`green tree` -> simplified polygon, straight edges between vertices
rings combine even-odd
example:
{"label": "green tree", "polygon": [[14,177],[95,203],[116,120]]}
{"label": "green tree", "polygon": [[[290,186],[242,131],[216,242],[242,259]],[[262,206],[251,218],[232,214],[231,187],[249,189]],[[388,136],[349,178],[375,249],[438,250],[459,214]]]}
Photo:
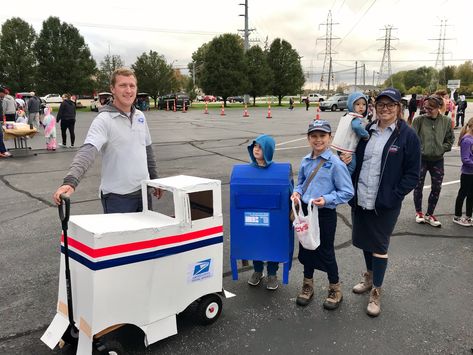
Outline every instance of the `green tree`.
{"label": "green tree", "polygon": [[124,66],[124,62],[119,55],[110,55],[108,53],[100,63],[100,67],[97,73],[96,82],[96,88],[99,91],[110,91],[110,79],[112,74],[116,69]]}
{"label": "green tree", "polygon": [[201,70],[201,74],[200,84],[205,93],[222,96],[225,105],[228,96],[242,94],[247,90],[247,78],[242,38],[235,34],[225,34],[216,37],[209,43],[208,47],[205,51],[203,64]]}
{"label": "green tree", "polygon": [[174,71],[171,65],[167,64],[163,55],[159,55],[156,51],[150,50],[149,53],[143,53],[132,66],[138,81],[138,85],[139,91],[146,92],[153,98],[156,108],[158,96],[168,93],[176,89],[178,84],[175,78]]}
{"label": "green tree", "polygon": [[455,71],[456,67],[454,66],[447,66],[439,70],[439,84],[443,86],[446,86],[449,80],[455,79]]}
{"label": "green tree", "polygon": [[466,61],[466,62],[460,65],[456,68],[455,75],[455,79],[460,79],[461,81],[461,85],[464,86],[472,85],[473,83],[473,62],[471,61]]}
{"label": "green tree", "polygon": [[279,105],[281,105],[282,96],[291,95],[300,93],[301,89],[305,82],[305,79],[300,61],[300,57],[295,49],[293,49],[289,42],[277,38],[271,43],[268,55],[268,64],[272,71],[272,94],[278,97]]}
{"label": "green tree", "polygon": [[56,17],[50,17],[43,22],[41,31],[37,40],[35,47],[38,63],[38,90],[43,93],[61,93],[65,92],[78,93],[90,93],[93,89],[93,77],[96,73],[96,63],[91,54],[89,49],[77,28],[64,22],[61,23],[60,19]]}
{"label": "green tree", "polygon": [[269,66],[267,61],[266,54],[259,46],[253,46],[246,52],[246,56],[248,75],[248,79],[249,87],[248,92],[253,99],[253,106],[255,106],[256,97],[264,95],[269,93],[271,87],[272,79],[272,72]]}
{"label": "green tree", "polygon": [[8,20],[2,25],[0,39],[0,82],[8,86],[12,92],[27,91],[33,90],[35,85],[36,61],[34,50],[34,44],[36,40],[36,34],[32,26],[20,18],[13,18]]}

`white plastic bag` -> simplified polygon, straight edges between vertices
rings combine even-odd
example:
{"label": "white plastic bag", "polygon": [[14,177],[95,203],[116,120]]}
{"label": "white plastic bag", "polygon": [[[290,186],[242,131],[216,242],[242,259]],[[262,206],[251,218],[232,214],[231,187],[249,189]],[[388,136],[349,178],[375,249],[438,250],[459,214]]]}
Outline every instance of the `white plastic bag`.
{"label": "white plastic bag", "polygon": [[300,205],[298,212],[296,211],[294,201],[292,201],[292,207],[295,218],[293,223],[294,231],[298,239],[304,248],[310,250],[315,250],[320,244],[320,233],[318,215],[318,207],[313,205],[312,200],[310,200],[308,206],[308,212],[307,216],[305,216]]}

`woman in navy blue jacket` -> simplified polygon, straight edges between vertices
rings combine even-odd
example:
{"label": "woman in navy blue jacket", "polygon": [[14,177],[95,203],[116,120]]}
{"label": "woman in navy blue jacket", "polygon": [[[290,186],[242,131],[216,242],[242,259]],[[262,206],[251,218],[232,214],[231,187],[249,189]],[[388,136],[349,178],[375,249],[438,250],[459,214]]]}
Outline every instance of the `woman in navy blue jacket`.
{"label": "woman in navy blue jacket", "polygon": [[419,139],[415,133],[402,118],[401,96],[398,90],[393,88],[387,88],[377,96],[375,106],[377,119],[366,127],[370,135],[370,140],[360,141],[356,150],[356,165],[352,178],[355,192],[355,196],[350,202],[352,209],[352,219],[353,223],[352,242],[355,247],[363,250],[366,266],[366,271],[361,282],[353,287],[353,292],[359,294],[370,291],[370,298],[367,308],[368,316],[378,316],[380,312],[380,299],[381,289],[387,265],[390,237],[397,221],[404,197],[417,186],[419,176],[421,151]]}

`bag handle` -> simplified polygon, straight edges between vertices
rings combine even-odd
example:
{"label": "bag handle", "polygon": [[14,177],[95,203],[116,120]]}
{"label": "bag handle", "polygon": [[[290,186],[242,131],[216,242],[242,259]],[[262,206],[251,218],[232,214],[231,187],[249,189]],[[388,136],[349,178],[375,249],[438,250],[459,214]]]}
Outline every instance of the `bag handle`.
{"label": "bag handle", "polygon": [[[302,212],[301,203],[299,199],[298,198],[294,198],[292,201],[292,209],[294,217],[294,221],[297,221],[295,222],[300,223],[300,218],[299,220],[300,215]],[[296,211],[294,200],[296,199],[298,200],[299,210],[300,211]]]}

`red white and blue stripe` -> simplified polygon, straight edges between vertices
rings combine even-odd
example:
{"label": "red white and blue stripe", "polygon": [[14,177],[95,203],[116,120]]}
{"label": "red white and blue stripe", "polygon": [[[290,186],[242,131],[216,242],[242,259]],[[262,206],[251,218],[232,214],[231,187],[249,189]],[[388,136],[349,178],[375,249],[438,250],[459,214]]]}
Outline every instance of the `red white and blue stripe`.
{"label": "red white and blue stripe", "polygon": [[[167,236],[141,241],[99,248],[93,248],[84,244],[70,236],[68,238],[69,257],[94,271],[150,260],[181,253],[216,244],[223,243],[223,225],[210,228],[177,235]],[[62,234],[61,239],[61,252],[64,253],[64,239]]]}

